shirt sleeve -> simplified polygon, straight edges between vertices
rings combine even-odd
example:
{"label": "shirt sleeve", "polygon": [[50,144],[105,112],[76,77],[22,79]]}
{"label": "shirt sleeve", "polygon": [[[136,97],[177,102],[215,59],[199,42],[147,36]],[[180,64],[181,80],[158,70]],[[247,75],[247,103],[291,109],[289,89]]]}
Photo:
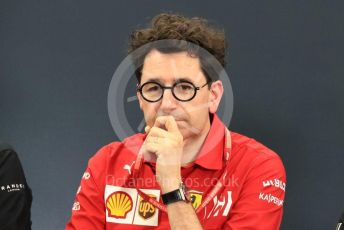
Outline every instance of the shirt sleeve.
{"label": "shirt sleeve", "polygon": [[247,176],[237,202],[235,203],[230,212],[228,221],[224,225],[223,229],[230,230],[234,229],[238,230],[242,229],[269,230],[279,229],[281,223],[283,212],[283,204],[285,195],[286,179],[286,173],[282,162],[278,156],[268,157],[264,155],[260,155],[254,160],[252,168],[248,172]]}
{"label": "shirt sleeve", "polygon": [[12,230],[24,230],[31,229],[31,224],[30,211],[32,200],[32,195],[31,190],[28,186],[26,180],[21,164],[16,152],[7,145],[0,144],[0,209],[0,223],[1,229]]}
{"label": "shirt sleeve", "polygon": [[105,208],[104,201],[102,183],[103,185],[103,175],[101,171],[104,169],[104,160],[102,157],[104,151],[102,148],[94,157],[90,159],[88,166],[82,177],[80,185],[77,191],[76,197],[72,209],[72,214],[70,219],[66,226],[65,230],[80,229],[105,229]]}

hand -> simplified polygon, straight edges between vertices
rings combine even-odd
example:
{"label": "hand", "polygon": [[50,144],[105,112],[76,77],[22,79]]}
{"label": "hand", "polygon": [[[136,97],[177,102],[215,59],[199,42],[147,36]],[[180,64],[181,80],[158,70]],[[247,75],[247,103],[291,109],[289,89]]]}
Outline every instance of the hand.
{"label": "hand", "polygon": [[181,175],[180,171],[181,165],[181,160],[183,152],[183,137],[179,130],[176,122],[173,116],[161,116],[156,119],[153,128],[146,127],[145,131],[148,132],[146,139],[142,147],[144,152],[147,151],[153,153],[157,156],[156,165],[156,177],[159,184],[161,188],[163,193],[169,192],[178,188],[181,181]]}

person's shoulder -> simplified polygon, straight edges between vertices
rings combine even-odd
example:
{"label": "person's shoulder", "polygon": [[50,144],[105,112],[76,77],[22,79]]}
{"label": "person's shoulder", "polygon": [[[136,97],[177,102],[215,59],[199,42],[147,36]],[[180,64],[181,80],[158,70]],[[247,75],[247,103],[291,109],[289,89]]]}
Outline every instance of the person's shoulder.
{"label": "person's shoulder", "polygon": [[254,139],[241,134],[235,132],[231,132],[232,144],[231,165],[235,168],[237,172],[240,172],[247,176],[251,175],[251,177],[255,178],[259,177],[263,180],[278,179],[282,181],[285,187],[286,177],[286,171],[282,160],[280,156],[273,150]]}
{"label": "person's shoulder", "polygon": [[10,159],[16,159],[18,158],[17,154],[13,148],[12,146],[7,143],[3,142],[0,141],[0,166],[4,161],[8,161]]}
{"label": "person's shoulder", "polygon": [[279,155],[273,150],[263,144],[255,139],[239,133],[231,131],[232,144],[232,148],[233,154],[237,154],[237,157],[242,157],[247,158],[253,161],[263,161],[271,159],[273,159],[283,164],[281,159]]}
{"label": "person's shoulder", "polygon": [[103,146],[91,157],[89,162],[92,163],[108,161],[110,159],[118,156],[119,153],[124,152],[134,152],[138,151],[139,148],[143,142],[144,134],[140,133],[138,133],[124,139],[123,141],[114,141],[107,144]]}
{"label": "person's shoulder", "polygon": [[5,142],[0,141],[0,152],[4,152],[6,150],[12,150],[13,152],[13,147],[7,143]]}

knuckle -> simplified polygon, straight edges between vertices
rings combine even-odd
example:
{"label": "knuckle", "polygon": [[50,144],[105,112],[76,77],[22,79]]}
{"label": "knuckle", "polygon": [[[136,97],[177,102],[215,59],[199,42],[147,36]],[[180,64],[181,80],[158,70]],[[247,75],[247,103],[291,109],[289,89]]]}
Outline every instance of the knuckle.
{"label": "knuckle", "polygon": [[183,135],[181,133],[177,133],[175,134],[177,139],[181,141],[183,141]]}
{"label": "knuckle", "polygon": [[158,128],[156,127],[152,127],[151,130],[152,133],[154,133],[158,132]]}

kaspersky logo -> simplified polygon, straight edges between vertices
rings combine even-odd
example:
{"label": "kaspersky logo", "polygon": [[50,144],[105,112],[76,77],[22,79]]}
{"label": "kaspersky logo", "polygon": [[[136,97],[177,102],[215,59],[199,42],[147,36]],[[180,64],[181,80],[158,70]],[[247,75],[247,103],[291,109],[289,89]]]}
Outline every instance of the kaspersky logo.
{"label": "kaspersky logo", "polygon": [[[139,208],[138,212],[139,216],[146,220],[147,219],[151,218],[155,214],[156,210],[156,208],[150,203],[146,201],[140,196],[139,203]],[[149,194],[149,196],[155,199],[156,199],[156,196]]]}
{"label": "kaspersky logo", "polygon": [[127,214],[128,213],[132,210],[133,206],[133,202],[131,197],[125,192],[121,191],[118,191],[111,194],[106,201],[106,207],[108,211],[108,216],[121,219],[125,219]]}

